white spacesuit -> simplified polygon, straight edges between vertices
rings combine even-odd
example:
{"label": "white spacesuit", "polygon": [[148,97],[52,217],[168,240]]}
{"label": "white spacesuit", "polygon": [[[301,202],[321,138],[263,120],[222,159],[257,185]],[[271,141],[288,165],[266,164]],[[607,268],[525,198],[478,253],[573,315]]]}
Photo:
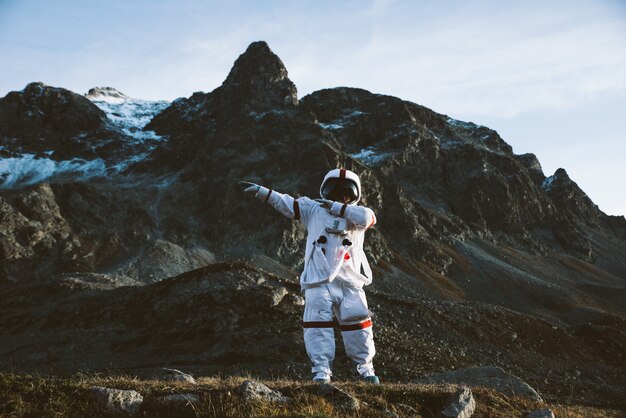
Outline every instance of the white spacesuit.
{"label": "white spacesuit", "polygon": [[242,182],[246,192],[255,193],[256,197],[268,203],[284,215],[300,221],[308,230],[303,271],[300,278],[301,287],[305,294],[305,304],[303,325],[306,350],[313,364],[312,370],[315,381],[330,381],[332,364],[335,354],[335,343],[333,325],[333,313],[338,320],[347,354],[357,363],[357,371],[365,381],[376,384],[380,382],[375,375],[372,362],[375,352],[371,320],[363,287],[372,282],[372,273],[363,249],[365,231],[377,222],[372,209],[356,205],[361,197],[361,186],[359,177],[353,172],[345,169],[334,169],[327,173],[320,188],[321,200],[302,197],[298,199],[252,183]]}

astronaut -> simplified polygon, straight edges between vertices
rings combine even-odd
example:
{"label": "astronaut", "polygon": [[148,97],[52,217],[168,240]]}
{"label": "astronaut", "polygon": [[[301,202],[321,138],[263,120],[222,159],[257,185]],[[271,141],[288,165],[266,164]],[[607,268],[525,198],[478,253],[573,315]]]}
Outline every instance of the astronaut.
{"label": "astronaut", "polygon": [[258,199],[265,201],[285,216],[300,221],[308,230],[303,271],[300,277],[300,283],[305,296],[305,303],[303,323],[305,347],[312,363],[313,380],[319,382],[330,382],[332,374],[331,369],[335,354],[335,344],[333,324],[333,313],[339,323],[346,352],[357,365],[357,372],[364,381],[379,385],[379,379],[375,374],[372,361],[375,354],[371,317],[363,287],[372,283],[372,273],[363,249],[365,231],[377,222],[372,209],[357,204],[361,197],[361,185],[359,177],[354,172],[344,169],[333,169],[326,174],[320,188],[321,199],[312,199],[305,197],[295,198],[253,183],[240,182],[246,193],[254,194]]}

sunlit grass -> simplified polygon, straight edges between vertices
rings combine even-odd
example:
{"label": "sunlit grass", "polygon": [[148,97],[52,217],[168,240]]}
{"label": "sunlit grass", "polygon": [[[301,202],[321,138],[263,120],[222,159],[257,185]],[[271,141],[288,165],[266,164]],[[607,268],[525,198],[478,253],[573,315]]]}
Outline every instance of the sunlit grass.
{"label": "sunlit grass", "polygon": [[[197,384],[141,379],[131,376],[110,376],[81,373],[68,378],[0,373],[0,417],[41,417],[108,416],[91,400],[89,388],[93,386],[136,390],[145,398],[139,416],[160,417],[380,417],[390,410],[401,416],[438,416],[454,387],[449,385],[387,384],[377,386],[351,382],[335,382],[336,386],[354,396],[363,403],[358,411],[338,410],[329,399],[322,398],[317,393],[317,387],[315,383],[280,379],[262,382],[292,398],[293,402],[286,404],[276,404],[265,402],[243,402],[236,390],[249,376],[221,377],[198,377]],[[621,417],[622,411],[604,410],[581,406],[548,405],[520,397],[508,397],[487,388],[475,388],[473,392],[477,405],[474,417],[500,417],[521,416],[524,411],[550,407],[558,417]],[[163,403],[162,396],[176,393],[194,393],[201,399],[197,404],[188,403],[176,406]]]}

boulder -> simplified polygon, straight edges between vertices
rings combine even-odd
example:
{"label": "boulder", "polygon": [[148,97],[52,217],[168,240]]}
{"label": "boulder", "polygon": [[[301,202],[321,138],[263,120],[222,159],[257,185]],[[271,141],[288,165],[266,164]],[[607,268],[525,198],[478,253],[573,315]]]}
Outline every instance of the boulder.
{"label": "boulder", "polygon": [[108,412],[113,413],[118,413],[133,416],[139,412],[143,399],[142,395],[136,391],[132,390],[121,390],[95,386],[90,389],[91,395],[95,402]]}
{"label": "boulder", "polygon": [[418,379],[414,382],[425,384],[447,384],[490,387],[506,395],[521,395],[538,401],[542,401],[542,399],[535,389],[519,378],[506,372],[499,367],[493,366],[479,366],[445,372]]}
{"label": "boulder", "polygon": [[239,387],[237,391],[244,400],[249,401],[254,401],[258,400],[276,403],[283,403],[290,402],[291,398],[285,396],[278,391],[270,389],[265,385],[259,382],[245,380]]}
{"label": "boulder", "polygon": [[289,294],[285,296],[285,299],[291,304],[295,306],[303,306],[305,305],[305,301],[303,297],[298,295],[293,294]]}
{"label": "boulder", "polygon": [[283,299],[288,293],[287,289],[284,287],[279,287],[272,291],[271,296],[271,306],[277,306]]}
{"label": "boulder", "polygon": [[189,383],[195,384],[197,383],[193,376],[190,375],[176,369],[162,368],[165,373],[159,377],[159,380],[170,381],[188,382]]}
{"label": "boulder", "polygon": [[471,390],[467,387],[460,387],[450,396],[446,402],[446,407],[441,413],[443,417],[466,418],[471,417],[475,409],[475,402]]}
{"label": "boulder", "polygon": [[335,386],[329,383],[324,383],[319,386],[318,390],[318,394],[323,397],[329,399],[334,406],[338,409],[349,411],[355,411],[360,409],[361,405],[361,401],[346,392],[341,390]]}

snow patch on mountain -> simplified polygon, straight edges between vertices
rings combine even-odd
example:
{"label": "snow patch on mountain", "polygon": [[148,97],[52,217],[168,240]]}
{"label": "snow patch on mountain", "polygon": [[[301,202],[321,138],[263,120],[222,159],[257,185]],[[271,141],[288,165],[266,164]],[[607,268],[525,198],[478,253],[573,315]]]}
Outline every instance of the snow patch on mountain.
{"label": "snow patch on mountain", "polygon": [[154,116],[170,105],[169,101],[150,101],[132,98],[110,87],[91,89],[85,96],[106,113],[107,117],[120,132],[127,136],[131,137],[142,151],[136,154],[130,154],[123,161],[111,166],[110,169],[116,172],[122,171],[131,165],[146,158],[164,138],[150,130],[144,131],[143,129]]}
{"label": "snow patch on mountain", "polygon": [[110,87],[103,88],[92,88],[85,96],[103,111],[104,111],[111,122],[127,135],[134,137],[141,141],[148,139],[162,139],[157,135],[152,131],[143,131],[143,129],[152,118],[166,108],[170,103],[166,101],[150,101],[132,98]]}
{"label": "snow patch on mountain", "polygon": [[330,123],[331,124],[319,123],[319,125],[322,129],[333,130],[343,129],[344,127],[342,124]]}
{"label": "snow patch on mountain", "polygon": [[392,153],[384,152],[380,152],[374,149],[375,148],[371,146],[367,147],[356,153],[348,154],[352,157],[364,163],[365,165],[372,166],[376,165],[383,161],[392,155]]}
{"label": "snow patch on mountain", "polygon": [[252,111],[248,114],[257,121],[258,121],[262,120],[265,116],[270,115],[282,115],[286,113],[284,110],[274,109],[271,110],[263,112],[256,112]]}
{"label": "snow patch on mountain", "polygon": [[483,127],[482,125],[478,125],[472,122],[466,122],[458,120],[449,117],[446,121],[449,125],[460,128],[467,129],[474,129],[478,128]]}
{"label": "snow patch on mountain", "polygon": [[357,110],[350,110],[343,113],[343,116],[328,123],[324,123],[318,122],[319,126],[323,129],[328,130],[337,130],[344,129],[348,125],[354,124],[354,119],[361,116],[368,115],[368,113]]}
{"label": "snow patch on mountain", "polygon": [[549,190],[551,187],[555,178],[554,176],[550,176],[546,178],[545,178],[541,186],[544,190]]}
{"label": "snow patch on mountain", "polygon": [[124,133],[139,140],[148,139],[160,139],[160,136],[156,135],[153,131],[143,131],[143,127],[158,113],[165,109],[170,104],[164,101],[153,102],[134,99],[118,103],[113,103],[106,101],[94,101],[94,104],[106,113],[108,118]]}
{"label": "snow patch on mountain", "polygon": [[[146,158],[163,139],[153,131],[143,131],[144,126],[158,113],[165,109],[170,103],[166,101],[149,101],[132,98],[111,87],[92,88],[85,96],[106,113],[109,120],[124,136],[128,137],[129,151],[121,161],[106,161],[101,158],[90,160],[75,158],[69,160],[57,161],[47,157],[53,154],[54,150],[46,151],[41,155],[12,153],[9,158],[0,158],[0,189],[5,189],[28,186],[44,181],[81,181],[97,177],[104,177],[121,172],[133,164]],[[95,143],[93,149],[97,152],[98,145],[104,145]]]}
{"label": "snow patch on mountain", "polygon": [[108,175],[105,162],[101,159],[92,160],[90,161],[78,158],[66,161],[57,161],[47,158],[39,157],[33,154],[24,154],[18,157],[0,159],[0,189],[5,189],[28,186],[47,180],[53,179],[58,182],[63,179],[84,180],[96,177]]}

